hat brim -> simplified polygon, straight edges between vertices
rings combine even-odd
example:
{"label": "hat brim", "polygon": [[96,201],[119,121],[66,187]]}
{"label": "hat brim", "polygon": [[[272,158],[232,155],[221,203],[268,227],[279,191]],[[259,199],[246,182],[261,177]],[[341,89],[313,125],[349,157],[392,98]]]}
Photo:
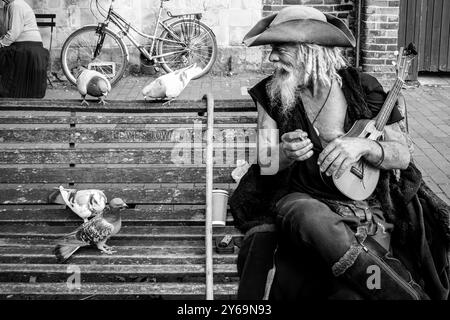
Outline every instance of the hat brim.
{"label": "hat brim", "polygon": [[295,42],[310,43],[326,46],[353,47],[356,45],[356,40],[351,32],[343,21],[329,14],[325,14],[328,22],[311,19],[302,19],[286,21],[273,26],[269,26],[277,14],[274,14],[259,21],[247,34],[244,38],[243,43],[249,47],[256,46],[279,43]]}

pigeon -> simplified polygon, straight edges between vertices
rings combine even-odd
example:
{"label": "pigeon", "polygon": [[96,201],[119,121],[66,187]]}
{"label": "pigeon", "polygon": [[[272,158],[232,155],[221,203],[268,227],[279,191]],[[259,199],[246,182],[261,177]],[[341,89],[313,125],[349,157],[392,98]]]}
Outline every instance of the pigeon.
{"label": "pigeon", "polygon": [[105,98],[111,90],[111,85],[109,81],[106,76],[94,70],[90,70],[83,67],[79,67],[76,72],[78,73],[77,79],[76,81],[78,90],[81,95],[83,99],[81,105],[89,105],[86,99],[86,95],[88,94],[94,97],[98,97],[101,104],[105,105],[106,103]]}
{"label": "pigeon", "polygon": [[103,191],[94,189],[79,190],[75,189],[66,189],[62,186],[59,186],[60,195],[64,202],[69,208],[86,222],[87,222],[89,218],[96,215],[104,210],[107,202],[107,199]]}
{"label": "pigeon", "polygon": [[169,99],[168,103],[170,104],[170,102],[180,95],[192,78],[199,74],[203,70],[195,64],[194,64],[185,68],[168,73],[159,77],[143,88],[142,93],[145,99],[149,97],[156,99]]}
{"label": "pigeon", "polygon": [[106,241],[112,236],[118,233],[121,228],[121,216],[120,212],[124,209],[128,207],[122,199],[118,198],[114,198],[110,202],[101,213],[90,220],[84,223],[74,231],[68,234],[58,242],[53,251],[58,261],[62,263],[69,259],[79,248],[94,245],[103,253],[107,254],[111,254],[115,253],[112,247],[106,245]]}

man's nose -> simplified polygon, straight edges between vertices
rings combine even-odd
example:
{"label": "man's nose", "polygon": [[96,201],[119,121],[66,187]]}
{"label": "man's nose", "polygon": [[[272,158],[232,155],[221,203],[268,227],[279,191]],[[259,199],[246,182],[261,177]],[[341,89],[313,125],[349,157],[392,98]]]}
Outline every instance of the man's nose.
{"label": "man's nose", "polygon": [[277,62],[281,59],[279,59],[279,55],[274,51],[276,50],[272,50],[269,56],[269,61],[272,62]]}

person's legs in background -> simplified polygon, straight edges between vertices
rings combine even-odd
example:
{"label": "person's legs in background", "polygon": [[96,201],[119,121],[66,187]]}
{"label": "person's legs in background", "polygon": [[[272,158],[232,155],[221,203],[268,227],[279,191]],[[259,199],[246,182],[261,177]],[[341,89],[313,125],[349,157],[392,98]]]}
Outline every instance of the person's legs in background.
{"label": "person's legs in background", "polygon": [[7,48],[0,48],[0,98],[5,96],[6,94],[5,90],[3,86],[2,75],[4,72],[6,68],[5,63],[5,49]]}
{"label": "person's legs in background", "polygon": [[8,88],[10,97],[21,98],[43,98],[45,95],[47,87],[47,70],[49,58],[49,54],[47,49],[43,48],[42,43],[38,42],[19,42],[12,45],[16,48],[15,49],[13,57],[11,57],[14,70],[13,75],[13,80],[10,87]]}

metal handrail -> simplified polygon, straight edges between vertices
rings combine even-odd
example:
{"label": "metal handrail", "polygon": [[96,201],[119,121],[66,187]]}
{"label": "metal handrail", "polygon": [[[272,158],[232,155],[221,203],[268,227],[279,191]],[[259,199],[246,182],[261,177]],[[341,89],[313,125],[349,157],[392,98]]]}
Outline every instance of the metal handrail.
{"label": "metal handrail", "polygon": [[208,93],[203,97],[206,99],[207,107],[207,126],[206,157],[206,208],[205,231],[206,265],[205,263],[206,279],[206,300],[214,300],[213,291],[213,261],[212,257],[213,253],[212,236],[213,232],[212,223],[212,201],[213,179],[213,138],[214,116],[214,101],[212,93]]}

